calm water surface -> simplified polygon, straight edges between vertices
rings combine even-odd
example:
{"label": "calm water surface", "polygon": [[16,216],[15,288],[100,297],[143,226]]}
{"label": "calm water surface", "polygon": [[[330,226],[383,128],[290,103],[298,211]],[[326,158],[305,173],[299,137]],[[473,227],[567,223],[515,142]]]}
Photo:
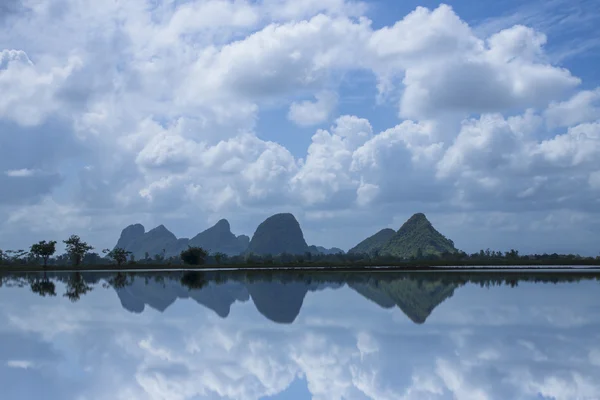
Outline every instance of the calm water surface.
{"label": "calm water surface", "polygon": [[1,399],[453,399],[600,399],[600,282],[594,276],[534,274],[527,275],[429,274],[369,274],[163,273],[97,273],[83,274],[4,274],[0,291],[0,377]]}

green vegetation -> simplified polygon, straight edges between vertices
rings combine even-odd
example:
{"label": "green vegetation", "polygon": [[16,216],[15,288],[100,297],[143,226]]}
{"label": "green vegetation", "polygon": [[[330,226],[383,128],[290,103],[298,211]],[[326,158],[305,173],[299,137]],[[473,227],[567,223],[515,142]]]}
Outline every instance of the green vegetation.
{"label": "green vegetation", "polygon": [[386,245],[389,241],[396,233],[393,229],[388,228],[380,230],[380,231],[364,240],[354,247],[348,251],[348,253],[357,254],[368,254],[376,256],[380,251],[382,247]]}
{"label": "green vegetation", "polygon": [[417,213],[404,223],[400,229],[392,236],[388,242],[381,247],[380,253],[400,258],[421,258],[425,256],[434,255],[438,256],[445,253],[456,253],[457,249],[454,247],[454,243],[438,232],[427,219],[425,215],[421,213]]}
{"label": "green vegetation", "polygon": [[75,235],[71,235],[68,240],[62,241],[65,243],[67,252],[74,264],[74,265],[78,266],[89,251],[93,249],[93,247],[82,241],[79,236]]}
{"label": "green vegetation", "polygon": [[190,265],[201,265],[205,263],[205,259],[208,254],[208,252],[200,247],[195,247],[189,246],[187,250],[182,251],[180,255],[181,259],[185,264]]}
{"label": "green vegetation", "polygon": [[49,259],[56,251],[56,241],[51,241],[47,242],[44,240],[32,245],[30,249],[30,254],[35,257],[39,257],[43,259],[44,267],[46,267]]}
{"label": "green vegetation", "polygon": [[103,253],[105,253],[109,259],[112,259],[115,263],[116,261],[117,266],[120,266],[125,263],[130,255],[132,255],[132,252],[126,250],[118,247],[112,250],[106,249],[105,250],[104,248]]}

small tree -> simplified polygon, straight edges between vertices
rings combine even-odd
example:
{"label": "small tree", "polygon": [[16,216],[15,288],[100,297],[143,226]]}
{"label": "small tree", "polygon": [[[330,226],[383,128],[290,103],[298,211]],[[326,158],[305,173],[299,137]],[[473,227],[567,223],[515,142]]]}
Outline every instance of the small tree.
{"label": "small tree", "polygon": [[81,241],[80,237],[76,235],[72,235],[66,240],[62,242],[66,244],[66,249],[68,254],[73,262],[76,266],[80,265],[80,264],[87,252],[88,252],[94,248],[85,242]]}
{"label": "small tree", "polygon": [[14,264],[23,262],[23,258],[27,256],[29,253],[25,250],[19,249],[21,250],[6,250],[5,252],[5,256],[6,258],[9,262]]}
{"label": "small tree", "polygon": [[227,255],[221,252],[216,252],[213,256],[217,264],[221,264],[221,261],[225,259]]}
{"label": "small tree", "polygon": [[188,246],[188,249],[181,252],[180,256],[182,261],[186,264],[191,265],[203,265],[208,254],[208,252],[200,247],[194,247]]}
{"label": "small tree", "polygon": [[117,263],[117,266],[120,266],[127,261],[128,256],[132,254],[133,253],[122,248],[117,247],[112,250],[106,249],[103,250],[103,253],[107,254],[107,258],[108,257]]}
{"label": "small tree", "polygon": [[51,241],[47,242],[43,240],[31,246],[30,251],[31,254],[37,257],[41,257],[43,259],[44,267],[46,267],[48,260],[56,251],[56,241]]}

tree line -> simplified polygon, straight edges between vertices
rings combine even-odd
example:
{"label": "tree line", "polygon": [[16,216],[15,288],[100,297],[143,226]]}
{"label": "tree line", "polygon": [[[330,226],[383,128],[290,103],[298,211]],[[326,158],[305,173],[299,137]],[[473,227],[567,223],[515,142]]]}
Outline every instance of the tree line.
{"label": "tree line", "polygon": [[573,254],[543,254],[523,255],[514,249],[504,252],[487,249],[470,254],[461,251],[453,253],[431,254],[424,255],[420,250],[415,256],[408,258],[400,258],[374,251],[369,253],[347,253],[327,254],[307,252],[303,254],[293,254],[285,253],[274,255],[260,255],[249,253],[232,256],[219,252],[212,253],[208,250],[200,247],[189,246],[177,256],[165,257],[165,250],[152,256],[146,252],[144,257],[136,260],[132,252],[122,248],[106,249],[102,250],[103,256],[91,251],[95,249],[76,235],[72,235],[62,242],[66,245],[66,252],[55,257],[57,241],[41,241],[32,245],[29,250],[0,250],[0,264],[9,265],[77,266],[84,265],[115,265],[119,267],[126,265],[189,265],[198,266],[202,265],[263,266],[295,265],[334,266],[474,266],[483,265],[600,265],[600,257],[584,257]]}

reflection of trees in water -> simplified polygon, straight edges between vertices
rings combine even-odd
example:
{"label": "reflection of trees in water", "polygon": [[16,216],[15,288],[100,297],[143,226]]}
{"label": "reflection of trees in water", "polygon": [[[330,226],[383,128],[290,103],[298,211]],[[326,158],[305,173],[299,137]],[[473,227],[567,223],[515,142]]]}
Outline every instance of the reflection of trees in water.
{"label": "reflection of trees in water", "polygon": [[63,296],[67,297],[71,302],[75,302],[79,300],[81,296],[93,290],[93,287],[89,285],[85,282],[81,273],[79,272],[71,274],[71,275],[66,284],[66,290]]}
{"label": "reflection of trees in water", "polygon": [[33,292],[43,297],[49,296],[50,297],[56,296],[56,286],[54,282],[48,279],[48,278],[45,272],[44,275],[41,279],[35,279],[31,282],[30,287]]}

